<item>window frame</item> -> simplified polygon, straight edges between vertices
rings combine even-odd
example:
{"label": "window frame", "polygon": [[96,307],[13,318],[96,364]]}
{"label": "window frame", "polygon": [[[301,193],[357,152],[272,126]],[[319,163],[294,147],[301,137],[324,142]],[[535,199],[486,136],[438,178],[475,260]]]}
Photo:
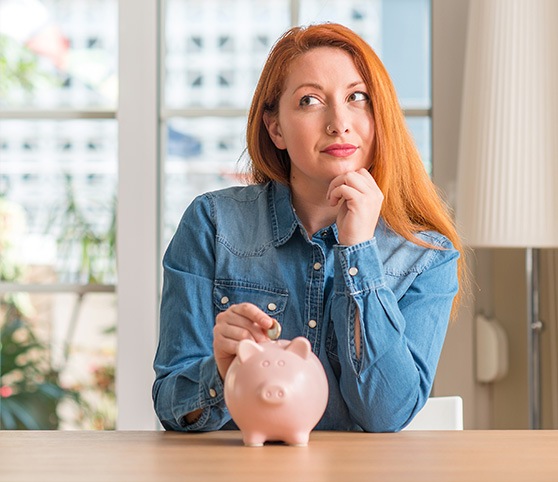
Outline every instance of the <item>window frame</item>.
{"label": "window frame", "polygon": [[118,277],[117,304],[117,366],[116,370],[117,430],[152,430],[158,426],[150,394],[153,381],[152,361],[155,353],[158,328],[158,309],[160,285],[160,257],[159,234],[161,230],[160,179],[159,76],[160,0],[119,0],[119,103],[118,108],[119,134],[119,162],[117,242]]}

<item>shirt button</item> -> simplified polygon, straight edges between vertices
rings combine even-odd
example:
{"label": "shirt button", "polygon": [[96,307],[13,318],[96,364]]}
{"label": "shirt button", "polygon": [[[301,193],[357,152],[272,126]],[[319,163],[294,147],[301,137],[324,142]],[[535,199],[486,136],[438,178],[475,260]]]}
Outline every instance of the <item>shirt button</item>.
{"label": "shirt button", "polygon": [[308,322],[308,326],[311,328],[315,328],[317,325],[317,321],[313,319],[312,319]]}
{"label": "shirt button", "polygon": [[227,296],[223,296],[220,301],[223,305],[227,304],[229,302],[229,298]]}
{"label": "shirt button", "polygon": [[277,305],[274,303],[269,303],[267,306],[267,308],[271,311],[275,311],[277,309]]}
{"label": "shirt button", "polygon": [[317,271],[321,269],[322,265],[321,263],[317,262],[313,265],[313,269]]}
{"label": "shirt button", "polygon": [[209,394],[211,398],[215,398],[217,395],[217,393],[215,389],[211,388],[209,390]]}
{"label": "shirt button", "polygon": [[354,276],[356,276],[358,273],[358,268],[354,267],[351,267],[348,271],[349,275]]}

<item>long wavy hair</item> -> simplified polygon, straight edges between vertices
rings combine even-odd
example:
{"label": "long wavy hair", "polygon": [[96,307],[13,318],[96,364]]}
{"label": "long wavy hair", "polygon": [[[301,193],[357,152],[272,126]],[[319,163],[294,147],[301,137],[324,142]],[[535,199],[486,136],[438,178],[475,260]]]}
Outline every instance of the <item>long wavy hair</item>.
{"label": "long wavy hair", "polygon": [[[419,231],[434,230],[446,236],[461,254],[458,264],[458,278],[462,287],[465,276],[464,249],[456,230],[449,210],[427,172],[407,126],[395,89],[386,68],[371,47],[359,36],[349,29],[339,24],[327,23],[302,27],[294,27],[281,36],[273,47],[264,66],[254,94],[248,117],[246,137],[249,160],[249,180],[254,183],[263,183],[273,180],[289,186],[290,161],[287,151],[276,148],[269,135],[263,120],[264,111],[273,116],[278,114],[279,102],[293,61],[311,49],[322,47],[332,47],[342,49],[350,54],[367,88],[370,97],[375,126],[374,145],[370,172],[384,195],[381,216],[390,228],[405,238],[419,245],[432,247],[415,236]],[[461,288],[454,302],[454,314],[460,298]]]}

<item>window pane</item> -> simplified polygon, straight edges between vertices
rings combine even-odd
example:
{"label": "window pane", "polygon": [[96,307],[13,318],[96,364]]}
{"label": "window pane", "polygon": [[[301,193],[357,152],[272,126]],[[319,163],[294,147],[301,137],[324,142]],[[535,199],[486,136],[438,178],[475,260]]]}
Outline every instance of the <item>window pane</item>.
{"label": "window pane", "polygon": [[200,193],[242,183],[239,174],[242,169],[241,156],[245,146],[245,138],[246,118],[227,118],[205,117],[188,119],[180,118],[172,118],[167,125],[167,153],[165,165],[165,184],[164,245],[169,241],[187,205]]}
{"label": "window pane", "polygon": [[0,107],[67,108],[115,108],[117,92],[117,0],[19,0],[3,0],[0,4],[0,58],[5,60],[0,78]]}
{"label": "window pane", "polygon": [[378,47],[381,45],[382,31],[381,17],[383,0],[301,0],[300,5],[300,13],[299,24],[304,25],[323,22],[333,22],[342,24],[350,28],[365,39],[379,53]]}
{"label": "window pane", "polygon": [[430,0],[382,0],[383,8],[382,23],[383,27],[382,58],[394,82],[402,104],[406,108],[429,108],[431,104],[431,54],[430,35],[431,27]]}
{"label": "window pane", "polygon": [[4,236],[11,236],[13,247],[11,255],[19,267],[19,282],[29,282],[27,271],[33,267],[41,267],[41,276],[35,276],[32,282],[38,283],[67,282],[92,282],[113,283],[115,279],[115,221],[117,170],[117,121],[108,120],[27,121],[0,121],[0,201],[13,220],[3,232]]}
{"label": "window pane", "polygon": [[1,342],[0,385],[0,429],[115,429],[116,411],[114,384],[114,371],[116,352],[116,297],[113,293],[63,294],[10,293],[0,297],[0,328]]}
{"label": "window pane", "polygon": [[204,0],[168,0],[166,14],[166,56],[164,60],[166,85],[164,96],[166,106],[170,108],[191,107],[226,107],[247,108],[265,58],[275,39],[288,28],[290,20],[289,0]]}
{"label": "window pane", "polygon": [[432,176],[432,154],[431,147],[432,143],[431,124],[431,117],[406,117],[407,124],[416,144],[428,173]]}

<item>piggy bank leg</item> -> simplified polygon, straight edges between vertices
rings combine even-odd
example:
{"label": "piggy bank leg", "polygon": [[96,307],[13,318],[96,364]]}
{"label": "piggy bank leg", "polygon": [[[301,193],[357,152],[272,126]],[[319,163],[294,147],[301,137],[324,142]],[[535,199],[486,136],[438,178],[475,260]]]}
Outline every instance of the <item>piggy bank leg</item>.
{"label": "piggy bank leg", "polygon": [[285,437],[285,443],[292,446],[306,446],[308,445],[309,437],[309,433],[307,432],[297,432],[299,433],[294,433],[289,435]]}
{"label": "piggy bank leg", "polygon": [[254,447],[259,447],[263,446],[264,442],[266,441],[266,437],[264,434],[257,432],[248,432],[244,431],[243,434],[243,441],[245,446]]}

